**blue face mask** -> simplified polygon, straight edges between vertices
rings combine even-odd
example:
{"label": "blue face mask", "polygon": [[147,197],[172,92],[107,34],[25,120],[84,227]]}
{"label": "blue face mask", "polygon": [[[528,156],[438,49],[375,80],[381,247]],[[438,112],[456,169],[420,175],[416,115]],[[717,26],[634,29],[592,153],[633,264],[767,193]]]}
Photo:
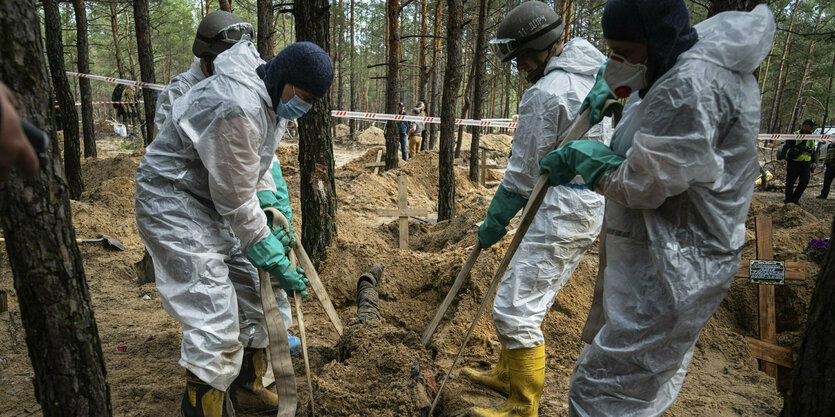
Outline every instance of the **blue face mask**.
{"label": "blue face mask", "polygon": [[312,108],[312,104],[306,102],[296,95],[295,96],[295,89],[293,98],[286,103],[279,101],[277,109],[277,114],[282,118],[291,120],[299,118]]}

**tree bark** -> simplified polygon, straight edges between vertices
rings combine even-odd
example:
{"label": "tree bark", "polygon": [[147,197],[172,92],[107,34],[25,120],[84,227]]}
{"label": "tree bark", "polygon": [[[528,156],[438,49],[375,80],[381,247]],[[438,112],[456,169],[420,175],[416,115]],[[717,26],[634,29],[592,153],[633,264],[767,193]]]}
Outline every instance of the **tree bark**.
{"label": "tree bark", "polygon": [[[835,337],[835,309],[831,308],[835,300],[835,246],[830,241],[812,297],[803,340],[795,362],[791,387],[785,399],[781,417],[819,416],[832,415],[835,404],[835,357],[832,353],[832,341]],[[831,235],[835,235],[835,220],[833,222]]]}
{"label": "tree bark", "polygon": [[[427,44],[429,31],[428,12],[428,4],[429,0],[421,0],[421,12],[420,16],[421,36],[419,39],[419,46],[418,57],[419,63],[418,86],[417,90],[418,94],[418,99],[425,99],[427,95],[428,74],[427,67]],[[429,109],[425,109],[428,115]]]}
{"label": "tree bark", "polygon": [[[793,108],[791,118],[791,125],[790,132],[795,131],[796,124],[801,115],[800,108],[802,93],[805,91],[804,86],[805,86],[810,67],[812,54],[815,46],[815,39],[811,39],[807,53],[805,57],[804,69],[802,74]],[[815,21],[813,32],[817,32],[821,19],[824,8],[820,8]]]}
{"label": "tree bark", "polygon": [[[80,91],[84,145],[84,156],[96,158],[97,154],[93,121],[92,93],[89,78],[79,78],[78,80]],[[82,73],[89,74],[88,34],[86,8],[84,0],[73,0],[73,5],[76,19],[78,59],[77,64],[78,72]]]}
{"label": "tree bark", "polygon": [[[350,49],[349,53],[350,77],[350,105],[352,111],[357,111],[357,100],[355,88],[355,70],[354,66],[355,46],[354,17],[354,13],[355,5],[354,0],[351,0],[350,7]],[[349,119],[349,125],[350,139],[354,140],[356,133],[356,119]]]}
{"label": "tree bark", "polygon": [[[65,175],[69,186],[70,198],[77,200],[83,191],[83,181],[81,173],[80,154],[80,147],[77,114],[65,71],[63,56],[63,47],[60,14],[57,0],[48,0],[43,2],[44,8],[44,24],[46,35],[47,56],[49,61],[50,71],[58,103],[63,131]],[[14,56],[14,53],[7,56]]]}
{"label": "tree bark", "polygon": [[[474,70],[473,89],[472,101],[473,105],[472,117],[476,120],[481,120],[483,113],[483,85],[486,68],[485,56],[486,48],[486,32],[485,28],[487,12],[491,5],[489,1],[485,0],[479,0],[478,24],[476,35],[476,42],[473,66]],[[469,172],[469,178],[474,182],[478,182],[479,178],[479,148],[480,136],[482,131],[482,127],[474,127],[472,133]]]}
{"label": "tree bark", "polygon": [[[142,81],[146,83],[155,83],[154,60],[151,39],[151,32],[148,0],[134,0],[133,4],[138,53]],[[156,92],[150,89],[142,88],[143,93],[145,120],[145,145],[147,146],[154,139],[154,119],[156,104]]]}
{"label": "tree bark", "polygon": [[[302,242],[315,265],[326,258],[326,249],[337,233],[336,224],[337,202],[334,177],[334,158],[330,133],[332,123],[330,101],[327,96],[315,102],[309,112],[299,119],[299,144],[300,190],[302,217]],[[320,46],[326,51],[330,50],[329,35],[329,6],[327,0],[308,0],[295,3],[294,13],[295,17],[297,41],[310,41]]]}
{"label": "tree bark", "polygon": [[220,11],[221,10],[231,12],[231,1],[229,0],[219,0]]}
{"label": "tree bark", "polygon": [[461,61],[462,57],[463,7],[463,0],[446,0],[448,7],[447,32],[447,60],[444,78],[441,115],[439,164],[438,221],[453,219],[455,212],[455,185],[453,151],[455,128],[455,112],[458,90],[462,76]]}
{"label": "tree bark", "polygon": [[[397,103],[399,98],[401,46],[400,41],[399,18],[401,10],[400,5],[400,0],[386,0],[386,13],[388,25],[387,52],[387,69],[385,113],[394,114],[397,110]],[[399,130],[397,121],[388,121],[385,137],[386,148],[385,163],[385,170],[398,168],[398,160]]]}
{"label": "tree bark", "polygon": [[[29,354],[34,372],[34,391],[44,416],[111,416],[111,408],[104,361],[81,258],[75,240],[67,184],[63,176],[49,88],[43,54],[38,11],[33,1],[3,1],[0,16],[0,56],[11,58],[0,60],[0,77],[17,96],[19,114],[47,132],[51,139],[51,150],[41,161],[41,169],[36,177],[26,180],[13,176],[7,181],[0,183],[0,222],[5,238]],[[44,16],[50,26],[57,22],[58,6],[56,0],[45,0]],[[47,41],[52,48],[59,49],[60,45]],[[62,67],[51,72],[64,75]],[[32,30],[20,30],[21,26]]]}
{"label": "tree bark", "polygon": [[257,0],[257,22],[258,26],[257,39],[257,49],[261,58],[266,61],[270,59],[275,55],[275,51],[273,37],[274,30],[273,23],[272,0]]}
{"label": "tree bark", "polygon": [[779,124],[779,106],[783,89],[784,89],[784,69],[786,62],[786,58],[789,47],[794,20],[799,0],[796,0],[792,9],[788,31],[786,33],[786,37],[782,53],[780,65],[778,71],[778,77],[772,104],[769,121],[769,132],[777,133],[777,128]]}
{"label": "tree bark", "polygon": [[111,27],[113,38],[114,50],[117,66],[118,73],[120,78],[125,78],[125,72],[123,60],[120,49],[120,42],[118,26],[118,15],[115,4],[110,4],[110,19]]}
{"label": "tree bark", "polygon": [[[442,13],[443,11],[443,4],[441,0],[436,0],[435,5],[435,16],[433,46],[433,56],[431,90],[431,99],[427,111],[429,115],[433,116],[437,115],[441,100],[440,89],[440,72],[441,64],[440,55],[442,47],[441,40],[443,25]],[[434,123],[429,125],[429,139],[428,150],[434,150],[436,145],[439,131],[439,127]]]}
{"label": "tree bark", "polygon": [[833,60],[831,66],[829,80],[827,97],[825,102],[823,118],[821,124],[822,129],[826,129],[828,121],[829,110],[830,106],[830,100],[833,94],[833,77],[835,77],[835,54],[833,54]]}

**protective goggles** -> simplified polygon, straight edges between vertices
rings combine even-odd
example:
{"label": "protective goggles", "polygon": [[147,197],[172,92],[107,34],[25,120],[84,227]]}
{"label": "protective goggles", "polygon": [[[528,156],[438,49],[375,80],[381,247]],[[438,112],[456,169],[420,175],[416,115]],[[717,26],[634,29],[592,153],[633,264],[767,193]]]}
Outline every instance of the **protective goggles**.
{"label": "protective goggles", "polygon": [[222,28],[214,37],[206,37],[198,32],[196,36],[200,40],[209,44],[221,43],[234,44],[242,40],[253,41],[254,37],[254,29],[252,25],[245,22],[235,23]]}

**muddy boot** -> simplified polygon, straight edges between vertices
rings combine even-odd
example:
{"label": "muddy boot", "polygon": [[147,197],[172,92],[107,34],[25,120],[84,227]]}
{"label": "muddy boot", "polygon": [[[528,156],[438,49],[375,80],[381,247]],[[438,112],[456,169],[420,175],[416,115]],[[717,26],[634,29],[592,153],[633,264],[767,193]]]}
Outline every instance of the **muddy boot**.
{"label": "muddy boot", "polygon": [[503,345],[497,363],[493,369],[486,371],[482,371],[467,367],[460,372],[460,375],[465,377],[478,384],[489,388],[503,394],[508,395],[510,391],[510,385],[509,376],[506,358],[506,349]]}
{"label": "muddy boot", "polygon": [[266,366],[265,353],[266,349],[245,348],[240,373],[233,383],[232,388],[233,394],[232,399],[237,410],[258,411],[276,410],[278,406],[278,397],[276,393],[264,387],[262,381]]}
{"label": "muddy boot", "polygon": [[538,411],[544,385],[545,363],[545,353],[544,344],[536,347],[510,350],[506,351],[506,361],[509,373],[510,387],[510,394],[506,401],[497,407],[489,409],[475,408],[470,410],[469,415],[477,417],[538,417]]}
{"label": "muddy boot", "polygon": [[373,265],[358,279],[357,288],[357,316],[360,321],[372,325],[380,321],[379,303],[377,287],[382,278],[384,267],[381,265]]}
{"label": "muddy boot", "polygon": [[202,381],[188,370],[187,375],[186,391],[183,397],[181,405],[181,417],[222,417],[224,407],[225,393]]}

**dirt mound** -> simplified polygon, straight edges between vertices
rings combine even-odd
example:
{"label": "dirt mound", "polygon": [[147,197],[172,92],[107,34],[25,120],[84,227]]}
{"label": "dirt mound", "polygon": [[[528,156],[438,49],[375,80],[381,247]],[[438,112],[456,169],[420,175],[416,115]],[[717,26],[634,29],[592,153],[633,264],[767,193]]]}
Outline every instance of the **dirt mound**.
{"label": "dirt mound", "polygon": [[107,180],[117,177],[127,177],[134,178],[138,166],[138,162],[134,156],[122,155],[111,158],[86,158],[82,159],[82,172],[85,188],[89,189],[97,187]]}
{"label": "dirt mound", "polygon": [[350,134],[350,129],[348,125],[344,124],[337,124],[335,127],[336,132],[336,136],[339,137],[346,136]]}
{"label": "dirt mound", "polygon": [[384,132],[382,129],[372,126],[361,132],[357,137],[357,142],[364,145],[385,145],[385,140]]}

